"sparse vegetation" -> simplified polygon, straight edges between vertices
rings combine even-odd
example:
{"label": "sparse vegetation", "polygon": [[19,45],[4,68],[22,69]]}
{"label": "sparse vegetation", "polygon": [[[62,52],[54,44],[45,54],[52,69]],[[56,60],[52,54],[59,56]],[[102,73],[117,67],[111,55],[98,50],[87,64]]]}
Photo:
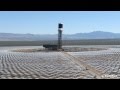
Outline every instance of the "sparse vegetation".
{"label": "sparse vegetation", "polygon": [[[63,45],[120,45],[120,39],[91,39],[89,40],[63,40]],[[55,40],[53,41],[0,41],[0,46],[40,46],[44,44],[57,44],[57,41]]]}

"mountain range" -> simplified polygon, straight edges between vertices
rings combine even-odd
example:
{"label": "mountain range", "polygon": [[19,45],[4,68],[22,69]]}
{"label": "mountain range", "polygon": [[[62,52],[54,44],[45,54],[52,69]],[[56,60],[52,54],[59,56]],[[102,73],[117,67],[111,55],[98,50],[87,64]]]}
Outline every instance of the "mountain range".
{"label": "mountain range", "polygon": [[[56,34],[40,34],[42,35],[38,34],[22,34],[8,33],[0,33],[0,41],[30,41],[45,40],[57,40],[58,39],[58,35]],[[94,32],[87,33],[83,33],[69,34],[63,34],[63,40],[72,40],[87,39],[120,39],[120,33],[105,32],[103,31],[92,31]]]}

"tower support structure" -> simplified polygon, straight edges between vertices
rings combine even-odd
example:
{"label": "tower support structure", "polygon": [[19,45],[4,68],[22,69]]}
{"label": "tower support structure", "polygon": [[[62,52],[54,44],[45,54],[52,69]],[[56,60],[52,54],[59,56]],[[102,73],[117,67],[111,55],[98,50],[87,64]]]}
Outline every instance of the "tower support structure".
{"label": "tower support structure", "polygon": [[59,23],[58,26],[58,49],[62,49],[62,32],[63,24]]}

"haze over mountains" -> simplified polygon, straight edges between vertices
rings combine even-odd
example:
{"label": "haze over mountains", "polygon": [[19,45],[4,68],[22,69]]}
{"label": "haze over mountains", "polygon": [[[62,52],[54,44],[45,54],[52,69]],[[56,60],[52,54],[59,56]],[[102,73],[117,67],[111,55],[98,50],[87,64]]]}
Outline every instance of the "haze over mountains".
{"label": "haze over mountains", "polygon": [[[51,34],[53,35],[49,34],[43,34],[45,35],[36,34],[21,34],[7,33],[0,33],[0,41],[30,41],[45,40],[57,40],[58,39],[58,35],[56,34]],[[120,39],[120,33],[105,32],[101,31],[95,31],[93,32],[87,33],[83,33],[69,34],[70,35],[66,34],[63,34],[63,39],[66,40],[71,40],[86,39]]]}

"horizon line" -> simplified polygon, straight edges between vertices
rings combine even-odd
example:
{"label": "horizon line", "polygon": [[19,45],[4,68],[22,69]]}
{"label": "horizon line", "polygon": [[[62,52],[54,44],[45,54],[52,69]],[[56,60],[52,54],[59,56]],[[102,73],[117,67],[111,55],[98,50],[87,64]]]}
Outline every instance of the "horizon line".
{"label": "horizon line", "polygon": [[[54,35],[59,33],[49,34],[45,33],[47,34],[43,33],[45,34],[40,34],[30,33],[19,33],[7,32],[0,32],[0,33],[9,34],[26,34],[39,35]],[[83,34],[87,33],[98,32],[105,32],[119,34],[116,32],[102,31],[98,30],[98,31],[85,32],[81,32],[68,34],[68,35],[75,34],[83,33]],[[66,34],[68,33],[64,33],[62,34]],[[119,33],[120,33],[120,32],[119,31]]]}

